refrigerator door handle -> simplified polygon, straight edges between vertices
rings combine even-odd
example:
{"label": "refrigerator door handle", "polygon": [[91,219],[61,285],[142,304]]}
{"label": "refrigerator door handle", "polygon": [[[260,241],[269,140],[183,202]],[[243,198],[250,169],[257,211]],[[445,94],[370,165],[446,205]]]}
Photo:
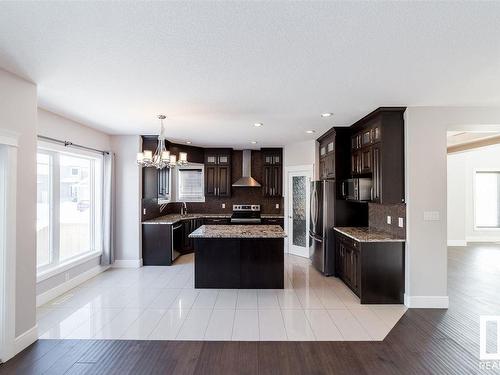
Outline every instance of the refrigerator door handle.
{"label": "refrigerator door handle", "polygon": [[311,202],[311,216],[312,222],[314,227],[316,227],[317,221],[317,192],[315,188],[313,191]]}

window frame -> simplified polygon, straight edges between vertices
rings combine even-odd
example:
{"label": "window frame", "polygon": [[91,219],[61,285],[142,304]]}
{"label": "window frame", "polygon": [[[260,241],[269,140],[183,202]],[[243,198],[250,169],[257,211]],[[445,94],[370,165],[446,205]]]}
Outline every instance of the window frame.
{"label": "window frame", "polygon": [[[472,177],[473,189],[472,193],[473,195],[472,199],[473,213],[474,227],[474,231],[500,231],[500,170],[497,168],[480,168],[478,169],[474,169]],[[497,173],[499,181],[498,186],[498,195],[499,193],[498,202],[498,213],[499,217],[498,222],[498,226],[494,227],[478,226],[477,221],[478,221],[477,214],[477,204],[476,200],[477,184],[477,180],[476,178],[478,173]]]}
{"label": "window frame", "polygon": [[[103,192],[102,188],[96,189],[97,173],[102,183],[104,180],[104,160],[103,155],[99,153],[76,149],[68,149],[67,147],[47,142],[39,141],[37,145],[37,154],[45,154],[51,157],[50,169],[49,228],[49,263],[39,266],[37,261],[36,265],[37,277],[37,282],[44,280],[68,269],[91,259],[102,255],[103,246],[102,233],[97,238],[97,230],[102,231],[102,226]],[[61,178],[60,174],[61,170],[60,159],[61,155],[91,159],[89,175],[90,196],[89,200],[93,202],[90,206],[90,239],[89,237],[90,248],[86,251],[64,259],[59,258],[61,254],[60,241],[60,186]],[[98,174],[97,170],[96,162],[100,164],[100,170]],[[101,219],[101,223],[96,222]]]}
{"label": "window frame", "polygon": [[[177,167],[175,172],[176,178],[176,202],[185,202],[189,203],[192,202],[206,202],[205,195],[205,183],[204,164],[192,163],[186,165]],[[187,170],[185,169],[197,170],[201,170],[201,190],[202,194],[196,198],[182,198],[180,188],[180,174],[181,170]]]}

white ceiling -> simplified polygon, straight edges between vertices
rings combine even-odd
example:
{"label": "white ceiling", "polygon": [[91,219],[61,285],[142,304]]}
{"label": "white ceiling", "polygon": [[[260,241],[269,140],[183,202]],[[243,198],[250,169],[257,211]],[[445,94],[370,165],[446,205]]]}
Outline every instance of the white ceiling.
{"label": "white ceiling", "polygon": [[[500,3],[450,2],[401,3],[237,2],[197,2],[43,3],[1,2],[0,7],[0,66],[38,83],[40,106],[113,134],[149,134],[158,132],[157,113],[168,114],[167,132],[169,139],[180,141],[191,140],[193,144],[247,147],[252,139],[260,142],[255,146],[278,145],[314,138],[333,125],[349,125],[378,106],[423,105],[500,105]],[[318,116],[323,112],[334,112],[334,117],[325,119]],[[253,128],[254,122],[264,122],[264,128]],[[306,129],[316,129],[316,135],[304,134]]]}

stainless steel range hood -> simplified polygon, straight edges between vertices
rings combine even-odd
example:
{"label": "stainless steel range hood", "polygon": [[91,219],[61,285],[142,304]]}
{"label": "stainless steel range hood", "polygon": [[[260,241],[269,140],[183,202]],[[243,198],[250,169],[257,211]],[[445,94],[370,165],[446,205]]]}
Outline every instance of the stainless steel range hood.
{"label": "stainless steel range hood", "polygon": [[231,185],[234,187],[261,187],[261,184],[251,177],[251,150],[243,150],[242,165],[242,177],[233,184]]}

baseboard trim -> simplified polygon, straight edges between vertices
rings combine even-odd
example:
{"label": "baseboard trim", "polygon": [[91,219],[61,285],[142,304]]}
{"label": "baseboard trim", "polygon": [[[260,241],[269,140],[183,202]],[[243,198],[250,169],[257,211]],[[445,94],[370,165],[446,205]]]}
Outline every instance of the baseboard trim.
{"label": "baseboard trim", "polygon": [[113,268],[139,268],[143,266],[143,259],[141,258],[142,259],[132,260],[115,260],[113,264],[112,265]]}
{"label": "baseboard trim", "polygon": [[107,270],[110,266],[96,266],[85,272],[76,276],[61,284],[39,295],[37,295],[36,300],[37,307],[41,306],[56,298],[86,281]]}
{"label": "baseboard trim", "polygon": [[495,243],[500,241],[500,237],[468,237],[466,238],[467,242],[484,242]]}
{"label": "baseboard trim", "polygon": [[420,308],[441,309],[447,309],[449,306],[449,296],[411,296],[404,294],[404,304],[409,308]]}
{"label": "baseboard trim", "polygon": [[447,242],[447,246],[462,247],[467,246],[467,241],[465,240],[448,240]]}
{"label": "baseboard trim", "polygon": [[15,338],[14,345],[15,352],[14,355],[18,354],[26,348],[33,343],[38,340],[38,328],[36,324],[35,326],[30,329],[19,336]]}

